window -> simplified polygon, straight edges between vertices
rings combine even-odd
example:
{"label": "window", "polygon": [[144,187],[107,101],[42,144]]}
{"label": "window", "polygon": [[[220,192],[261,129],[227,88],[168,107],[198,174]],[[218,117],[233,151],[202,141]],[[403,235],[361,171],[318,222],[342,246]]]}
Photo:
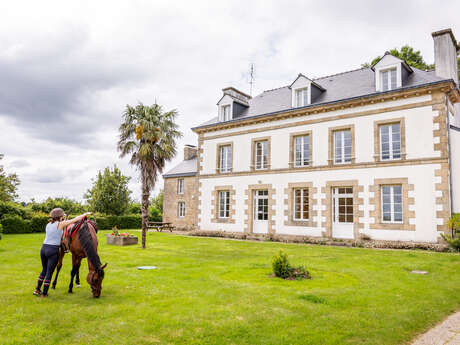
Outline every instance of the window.
{"label": "window", "polygon": [[397,75],[396,71],[396,67],[392,69],[386,70],[380,72],[381,80],[381,89],[382,91],[386,91],[396,89],[397,85],[397,80],[396,75]]}
{"label": "window", "polygon": [[399,223],[403,221],[402,206],[402,185],[382,185],[381,188],[381,192],[382,218],[382,222],[395,223]]}
{"label": "window", "polygon": [[309,192],[308,188],[303,188],[305,189],[294,189],[294,220],[299,220],[303,221],[305,220],[309,220]]}
{"label": "window", "polygon": [[268,167],[268,142],[269,141],[265,140],[263,141],[259,141],[255,143],[255,169],[258,170],[267,169]]}
{"label": "window", "polygon": [[219,191],[219,218],[229,218],[230,212],[230,192],[228,191]]}
{"label": "window", "polygon": [[178,217],[182,218],[185,217],[185,202],[179,202],[178,205]]}
{"label": "window", "polygon": [[232,168],[232,149],[231,145],[224,145],[219,147],[219,172],[223,173],[228,172],[230,172]]}
{"label": "window", "polygon": [[334,132],[334,163],[339,164],[350,163],[352,160],[352,147],[351,130],[340,130]]}
{"label": "window", "polygon": [[298,136],[294,137],[294,166],[297,167],[308,166],[310,163],[310,136],[308,135],[304,135],[302,136]]}
{"label": "window", "polygon": [[380,126],[380,144],[381,160],[386,160],[401,159],[401,132],[400,123],[396,123],[394,124],[388,124]]}
{"label": "window", "polygon": [[221,121],[227,121],[231,120],[231,106],[229,105],[225,105],[221,107]]}
{"label": "window", "polygon": [[304,89],[299,89],[295,90],[295,106],[298,107],[304,106],[308,105],[308,88],[302,88]]}
{"label": "window", "polygon": [[254,220],[268,220],[268,192],[269,191],[265,190],[254,191]]}
{"label": "window", "polygon": [[178,179],[177,192],[179,194],[184,194],[184,179]]}

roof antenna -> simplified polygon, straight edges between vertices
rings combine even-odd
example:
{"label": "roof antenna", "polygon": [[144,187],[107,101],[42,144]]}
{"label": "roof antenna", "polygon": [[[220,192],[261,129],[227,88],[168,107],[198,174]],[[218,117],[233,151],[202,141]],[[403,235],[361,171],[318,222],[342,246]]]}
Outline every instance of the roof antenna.
{"label": "roof antenna", "polygon": [[251,63],[249,67],[248,80],[249,85],[250,83],[250,96],[252,96],[253,87],[255,82],[255,64],[253,63]]}

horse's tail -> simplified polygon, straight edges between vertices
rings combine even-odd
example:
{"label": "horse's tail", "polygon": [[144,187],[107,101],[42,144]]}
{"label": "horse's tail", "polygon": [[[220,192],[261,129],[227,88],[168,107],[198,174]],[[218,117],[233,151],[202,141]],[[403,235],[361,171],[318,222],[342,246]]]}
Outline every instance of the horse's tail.
{"label": "horse's tail", "polygon": [[103,274],[103,269],[101,269],[101,262],[99,256],[97,252],[97,248],[93,240],[89,226],[85,220],[82,225],[78,232],[78,237],[88,259],[98,272],[99,274]]}

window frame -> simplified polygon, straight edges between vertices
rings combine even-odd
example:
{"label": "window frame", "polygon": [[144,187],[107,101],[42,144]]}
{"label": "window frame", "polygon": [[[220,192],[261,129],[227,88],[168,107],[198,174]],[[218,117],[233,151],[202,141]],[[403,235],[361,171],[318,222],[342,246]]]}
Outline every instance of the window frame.
{"label": "window frame", "polygon": [[178,204],[178,218],[185,218],[185,201],[179,201]]}
{"label": "window frame", "polygon": [[[298,222],[306,222],[310,221],[311,216],[310,213],[310,206],[311,208],[310,201],[311,197],[310,196],[310,189],[307,187],[295,187],[291,189],[293,194],[292,196],[293,202],[292,208],[293,206],[293,221]],[[300,214],[301,212],[301,218],[297,218],[296,215],[297,206],[296,201],[297,203],[297,197],[296,193],[297,191],[301,191],[300,199],[301,203]],[[306,201],[308,217],[304,219],[304,215],[305,211],[304,208],[305,204],[305,200]],[[305,190],[306,192],[307,195],[305,195]]]}
{"label": "window frame", "polygon": [[[382,92],[390,91],[394,90],[398,88],[398,77],[397,79],[398,68],[395,66],[394,66],[382,69],[379,70],[380,76],[380,88]],[[385,82],[384,74],[385,75],[387,76],[386,84],[386,90],[384,86]]]}
{"label": "window frame", "polygon": [[[307,85],[306,87],[298,88],[294,90],[294,93],[295,107],[303,107],[308,105],[309,103],[309,88]],[[298,98],[298,94],[302,95],[301,96],[300,99]],[[300,100],[301,102],[298,101]]]}
{"label": "window frame", "polygon": [[[381,220],[382,224],[404,224],[404,207],[403,188],[403,184],[381,184],[380,187],[380,202],[381,210],[380,208]],[[394,208],[395,204],[395,200],[394,187],[400,187],[401,209],[401,221],[394,220],[395,216]],[[384,197],[383,188],[390,188],[390,220],[384,220]]]}
{"label": "window frame", "polygon": [[179,178],[177,181],[177,194],[180,195],[184,195],[185,193],[185,182],[184,178]]}
{"label": "window frame", "polygon": [[[222,174],[229,173],[233,171],[233,142],[228,142],[224,143],[220,143],[217,145],[216,152],[216,172],[220,174]],[[228,169],[224,170],[222,168],[222,149],[225,147],[229,147],[229,165]]]}
{"label": "window frame", "polygon": [[[229,219],[230,217],[230,208],[231,204],[230,200],[231,196],[230,190],[219,190],[217,191],[218,195],[218,203],[217,218],[220,219]],[[226,195],[225,200],[223,205],[224,209],[221,209],[222,205],[221,198],[223,193],[227,194]],[[224,214],[224,216],[221,215],[223,210]]]}
{"label": "window frame", "polygon": [[[230,104],[225,104],[220,106],[220,122],[226,122],[232,120],[232,113],[231,115],[232,105]],[[228,113],[226,113],[226,111],[228,108]]]}
{"label": "window frame", "polygon": [[[352,155],[353,147],[352,136],[351,129],[340,129],[342,130],[337,130],[333,132],[333,161],[334,165],[342,165],[349,164],[352,162],[353,154]],[[337,154],[336,152],[337,148],[336,141],[337,136],[336,136],[339,132],[341,135],[341,148],[340,146],[341,153],[340,158],[341,162],[337,161]],[[346,153],[345,138],[345,133],[346,133],[349,132],[350,134],[350,157],[347,157]],[[347,162],[347,158],[349,159]]]}
{"label": "window frame", "polygon": [[[312,132],[310,129],[309,131],[297,132],[290,134],[290,157],[289,166],[296,169],[301,168],[312,167]],[[308,137],[309,150],[308,157],[308,164],[296,165],[296,139],[299,137]],[[305,154],[302,149],[302,153],[303,159],[301,160],[302,164],[304,162]],[[305,146],[302,144],[302,148]],[[303,139],[303,143],[304,141],[306,139]]]}
{"label": "window frame", "polygon": [[[263,171],[270,170],[271,166],[271,137],[262,137],[260,138],[254,138],[252,139],[251,150],[251,171]],[[265,165],[259,168],[257,168],[257,147],[258,143],[262,143],[260,142],[266,142],[266,155]]]}
{"label": "window frame", "polygon": [[[402,158],[401,127],[400,123],[389,123],[387,124],[383,124],[379,125],[380,156],[380,160],[382,161],[386,161],[401,160]],[[384,152],[383,151],[382,130],[384,127],[388,127],[389,129],[388,135],[389,139],[388,143],[389,147],[389,153],[388,151],[389,156],[388,158],[384,158],[383,156]],[[393,126],[398,124],[399,128],[399,157],[395,159],[394,144],[397,143],[393,141]]]}
{"label": "window frame", "polygon": [[[401,161],[406,160],[406,145],[405,122],[405,117],[397,118],[375,121],[374,122],[374,161],[379,162],[397,161]],[[400,127],[400,154],[401,158],[397,159],[388,159],[382,160],[382,153],[381,146],[382,148],[381,139],[381,132],[380,127],[384,125],[389,125],[396,124],[399,123]]]}

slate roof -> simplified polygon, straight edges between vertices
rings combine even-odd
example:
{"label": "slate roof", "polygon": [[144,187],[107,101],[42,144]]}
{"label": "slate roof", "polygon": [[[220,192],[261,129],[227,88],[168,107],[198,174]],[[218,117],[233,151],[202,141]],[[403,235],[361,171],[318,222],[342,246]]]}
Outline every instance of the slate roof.
{"label": "slate roof", "polygon": [[180,163],[176,166],[163,175],[164,178],[175,177],[195,176],[197,172],[197,159],[196,157],[194,158],[189,160],[185,160]]}
{"label": "slate roof", "polygon": [[[370,68],[361,68],[359,69],[350,71],[324,77],[311,79],[327,91],[323,92],[306,107],[310,107],[328,103],[332,103],[354,98],[381,93],[375,91],[375,72]],[[277,89],[267,90],[260,94],[249,100],[249,107],[244,110],[242,114],[229,122],[257,116],[268,115],[272,113],[278,113],[292,109],[291,102],[291,90],[288,85]],[[423,71],[416,68],[412,67],[413,71],[404,82],[401,90],[439,82],[445,79],[436,76],[434,71]],[[218,123],[218,116],[198,126],[197,128],[208,126]]]}

